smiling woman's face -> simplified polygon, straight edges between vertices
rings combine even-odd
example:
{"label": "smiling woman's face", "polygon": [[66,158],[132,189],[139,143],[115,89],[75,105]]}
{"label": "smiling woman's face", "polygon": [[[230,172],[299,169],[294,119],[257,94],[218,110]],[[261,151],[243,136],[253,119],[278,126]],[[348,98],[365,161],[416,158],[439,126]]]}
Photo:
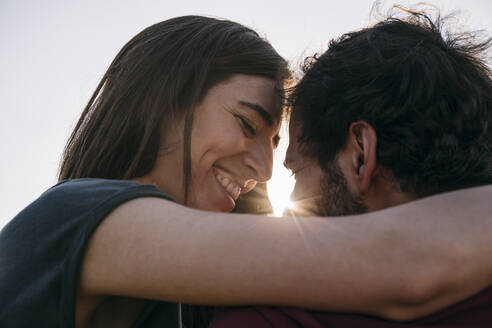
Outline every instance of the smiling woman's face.
{"label": "smiling woman's face", "polygon": [[[228,211],[232,210],[239,195],[250,191],[258,181],[266,181],[271,177],[274,148],[278,140],[281,111],[275,96],[275,84],[272,79],[247,75],[235,75],[229,79],[212,87],[196,109],[191,136],[191,183],[187,205],[196,208],[217,211]],[[168,132],[165,137],[167,141],[162,150],[151,173],[139,181],[154,184],[177,199],[180,203],[184,203],[183,172],[182,127],[178,127],[174,137]]]}

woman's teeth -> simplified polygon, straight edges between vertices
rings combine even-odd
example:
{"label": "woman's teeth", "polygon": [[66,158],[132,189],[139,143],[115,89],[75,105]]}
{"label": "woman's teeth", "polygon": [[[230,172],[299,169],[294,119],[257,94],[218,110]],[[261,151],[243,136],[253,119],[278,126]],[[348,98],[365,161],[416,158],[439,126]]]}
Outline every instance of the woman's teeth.
{"label": "woman's teeth", "polygon": [[241,191],[241,188],[230,179],[226,177],[224,177],[217,173],[216,177],[223,187],[224,187],[234,200],[238,198]]}

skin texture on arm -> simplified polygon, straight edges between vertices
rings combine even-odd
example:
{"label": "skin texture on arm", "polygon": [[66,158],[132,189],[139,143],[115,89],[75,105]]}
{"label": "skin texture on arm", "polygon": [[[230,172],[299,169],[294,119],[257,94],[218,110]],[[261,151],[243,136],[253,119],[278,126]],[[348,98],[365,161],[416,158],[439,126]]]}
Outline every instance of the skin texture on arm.
{"label": "skin texture on arm", "polygon": [[250,215],[227,214],[194,210],[158,198],[143,198],[130,201],[117,208],[103,222],[91,238],[81,267],[79,297],[106,295],[116,295],[197,304],[228,305],[244,305],[265,304],[302,307],[314,309],[367,313],[398,320],[406,320],[430,313],[471,295],[490,284],[492,265],[487,259],[492,248],[492,221],[489,216],[492,211],[492,186],[485,186],[431,197],[388,209],[358,216],[327,218],[274,218]]}

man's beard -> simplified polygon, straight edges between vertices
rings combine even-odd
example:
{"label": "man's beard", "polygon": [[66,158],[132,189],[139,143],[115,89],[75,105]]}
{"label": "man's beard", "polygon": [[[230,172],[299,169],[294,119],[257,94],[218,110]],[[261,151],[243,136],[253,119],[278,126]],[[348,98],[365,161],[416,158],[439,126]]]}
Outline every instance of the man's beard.
{"label": "man's beard", "polygon": [[337,163],[335,161],[323,167],[323,176],[320,182],[321,197],[317,200],[317,214],[321,216],[337,216],[358,214],[367,212],[367,209],[360,197],[354,196],[350,193],[346,180],[341,169]]}

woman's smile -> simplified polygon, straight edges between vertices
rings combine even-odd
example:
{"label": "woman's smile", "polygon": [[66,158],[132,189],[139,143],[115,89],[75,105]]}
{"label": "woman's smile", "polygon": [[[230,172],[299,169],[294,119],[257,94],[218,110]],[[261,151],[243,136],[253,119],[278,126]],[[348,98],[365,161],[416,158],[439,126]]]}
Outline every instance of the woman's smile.
{"label": "woman's smile", "polygon": [[216,172],[215,176],[217,180],[221,185],[233,199],[234,201],[237,200],[240,194],[242,189],[233,179],[223,175],[217,171],[219,170],[215,170]]}
{"label": "woman's smile", "polygon": [[269,179],[271,175],[273,156],[274,142],[278,132],[278,124],[280,112],[275,101],[274,81],[268,78],[242,75],[237,75],[211,88],[195,111],[191,142],[191,168],[192,174],[189,205],[197,208],[215,211],[231,211],[240,195],[249,191],[253,188],[257,181],[264,181]]}

